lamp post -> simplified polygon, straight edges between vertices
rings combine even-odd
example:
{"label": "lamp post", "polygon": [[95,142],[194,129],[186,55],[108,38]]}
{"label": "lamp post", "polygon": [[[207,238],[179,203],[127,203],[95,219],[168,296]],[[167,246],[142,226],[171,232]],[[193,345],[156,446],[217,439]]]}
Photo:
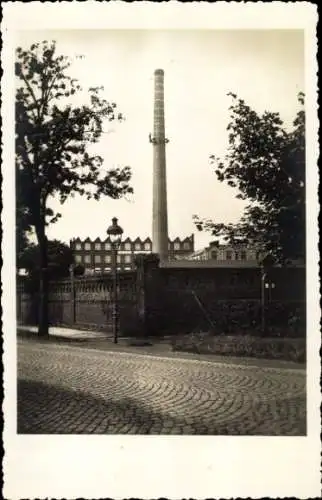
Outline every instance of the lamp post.
{"label": "lamp post", "polygon": [[75,266],[76,265],[72,264],[69,267],[70,276],[71,292],[70,296],[71,302],[71,324],[74,325],[76,321],[76,317],[75,298]]}
{"label": "lamp post", "polygon": [[111,242],[112,252],[112,266],[113,284],[112,288],[113,294],[113,304],[112,315],[113,331],[114,343],[118,342],[118,293],[117,286],[117,254],[122,238],[123,230],[118,224],[118,220],[115,216],[112,220],[112,225],[108,227],[107,232]]}
{"label": "lamp post", "polygon": [[264,335],[266,330],[266,324],[265,309],[266,305],[265,296],[265,286],[266,274],[263,266],[262,265],[261,272],[261,327],[262,335]]}
{"label": "lamp post", "polygon": [[274,264],[274,257],[269,253],[264,256],[264,257],[260,259],[259,263],[261,268],[261,329],[263,336],[266,332],[267,325],[266,316],[266,296],[267,298],[266,289],[268,292],[268,301],[271,302],[271,289],[275,287],[275,283],[272,283],[270,279],[270,272]]}
{"label": "lamp post", "polygon": [[271,270],[274,264],[274,260],[271,254],[267,254],[261,262],[261,328],[263,336],[266,332],[267,325],[266,310],[266,303],[270,304],[272,299],[272,291],[275,287],[275,283],[271,281]]}
{"label": "lamp post", "polygon": [[273,282],[268,281],[265,285],[265,289],[266,287],[268,290],[268,302],[271,303],[272,299],[272,291],[275,287],[275,283]]}

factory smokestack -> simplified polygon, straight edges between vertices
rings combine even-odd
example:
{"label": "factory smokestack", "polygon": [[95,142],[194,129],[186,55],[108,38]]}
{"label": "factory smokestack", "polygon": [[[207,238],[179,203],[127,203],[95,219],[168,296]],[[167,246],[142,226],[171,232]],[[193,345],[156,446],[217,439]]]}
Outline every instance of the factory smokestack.
{"label": "factory smokestack", "polygon": [[168,228],[167,205],[166,170],[166,159],[165,146],[168,141],[165,136],[164,99],[164,72],[161,68],[154,71],[154,113],[153,136],[150,135],[150,141],[153,146],[153,216],[152,239],[152,252],[158,254],[161,262],[168,260]]}

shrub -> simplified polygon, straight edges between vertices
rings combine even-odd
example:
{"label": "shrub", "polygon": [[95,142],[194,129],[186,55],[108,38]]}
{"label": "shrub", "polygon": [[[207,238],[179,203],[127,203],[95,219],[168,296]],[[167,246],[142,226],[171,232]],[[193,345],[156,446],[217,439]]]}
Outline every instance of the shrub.
{"label": "shrub", "polygon": [[[217,334],[246,335],[250,333],[255,336],[261,336],[261,320],[262,312],[260,300],[250,300],[232,299],[228,300],[218,299],[205,291],[198,291],[198,297],[204,308],[199,307],[191,294],[170,292],[164,296],[163,305],[163,324],[158,324],[159,329],[172,329],[173,333],[177,331],[204,331],[210,327],[209,317]],[[266,335],[272,337],[305,337],[306,321],[305,302],[283,302],[273,301],[265,307]]]}
{"label": "shrub", "polygon": [[306,359],[306,348],[304,339],[292,338],[259,338],[248,335],[240,336],[224,336],[226,335],[215,336],[209,333],[195,333],[177,338],[172,339],[172,349],[175,351],[191,352],[201,354],[209,354],[251,357],[273,359],[278,359],[303,363]]}

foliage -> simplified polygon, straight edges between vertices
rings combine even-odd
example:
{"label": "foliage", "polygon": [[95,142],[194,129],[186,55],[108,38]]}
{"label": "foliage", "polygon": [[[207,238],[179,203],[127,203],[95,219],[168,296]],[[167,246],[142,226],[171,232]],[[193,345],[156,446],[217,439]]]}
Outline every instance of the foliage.
{"label": "foliage", "polygon": [[33,44],[29,50],[17,49],[15,71],[18,83],[16,91],[16,174],[17,196],[17,217],[19,226],[23,212],[23,226],[35,230],[40,252],[40,323],[39,332],[48,333],[48,310],[47,241],[45,230],[47,224],[56,222],[61,215],[48,207],[48,199],[55,195],[63,203],[71,196],[78,194],[98,200],[102,194],[115,199],[133,191],[129,184],[131,172],[129,167],[103,170],[103,157],[89,154],[88,148],[99,141],[105,121],[122,120],[122,116],[117,110],[116,104],[107,102],[101,95],[103,88],[90,88],[88,92],[89,104],[75,105],[75,95],[80,94],[82,90],[78,82],[67,74],[72,61],[62,55],[57,55],[55,42],[50,43],[45,41],[40,44]]}
{"label": "foliage", "polygon": [[16,215],[16,247],[17,263],[17,267],[22,267],[20,264],[21,259],[24,252],[25,252],[29,245],[28,230],[24,225],[23,219],[23,215],[19,214],[19,210],[17,206]]}
{"label": "foliage", "polygon": [[[48,196],[58,194],[63,203],[69,195],[77,193],[98,199],[101,194],[116,198],[133,191],[128,184],[130,177],[129,167],[102,172],[103,158],[89,155],[86,150],[89,144],[98,142],[103,130],[104,120],[122,119],[122,115],[116,112],[116,104],[108,102],[100,97],[101,88],[89,88],[90,105],[74,106],[70,103],[70,97],[82,90],[77,81],[65,73],[71,64],[65,56],[56,56],[55,43],[33,44],[28,52],[17,48],[16,74],[20,85],[16,92],[16,145],[17,181],[19,186],[23,186],[23,193],[19,192],[24,202],[23,206],[28,208],[31,224],[36,227],[39,223],[39,205],[45,203]],[[55,222],[60,215],[48,209],[46,214],[50,222]]]}
{"label": "foliage", "polygon": [[22,202],[22,196],[23,186],[17,182],[16,185],[16,225],[15,229],[16,241],[16,262],[17,268],[22,267],[20,264],[20,260],[23,254],[30,245],[29,237],[31,228],[29,221],[28,207],[24,206]]}
{"label": "foliage", "polygon": [[214,236],[233,244],[239,241],[255,242],[263,251],[269,253],[279,262],[285,262],[292,259],[303,259],[305,255],[305,127],[304,96],[301,92],[298,97],[300,108],[293,123],[293,131],[287,132],[281,119],[279,113],[266,111],[260,116],[242,100],[232,93],[231,120],[227,128],[229,135],[229,152],[222,161],[213,154],[210,158],[218,180],[238,189],[237,198],[250,201],[240,221],[236,224],[216,223],[210,220],[200,220],[198,216],[193,216],[198,229],[211,231]]}
{"label": "foliage", "polygon": [[[180,293],[178,287],[174,290],[167,290],[162,299],[162,311],[152,311],[159,316],[154,319],[159,333],[165,331],[169,334],[180,332],[191,332],[195,330],[204,331],[209,328],[218,335],[222,334],[243,336],[249,334],[260,337],[263,335],[262,328],[262,319],[263,309],[260,298],[259,283],[257,290],[247,284],[243,290],[239,289],[241,298],[232,297],[224,299],[219,290],[216,294],[212,291],[198,291],[198,297],[204,309],[201,309],[190,293]],[[264,312],[265,326],[265,335],[272,337],[306,337],[306,305],[303,298],[292,298],[290,294],[283,299],[274,300],[270,301],[266,295]],[[291,287],[296,290],[297,286],[289,280]]]}
{"label": "foliage", "polygon": [[305,339],[285,338],[260,338],[249,336],[213,336],[212,334],[200,332],[172,339],[172,351],[190,352],[200,354],[249,357],[269,359],[275,359],[304,363],[306,359],[306,352]]}
{"label": "foliage", "polygon": [[[73,253],[69,246],[57,240],[47,241],[48,249],[48,279],[56,279],[69,276],[70,271],[69,270],[71,264],[73,264]],[[21,267],[26,269],[31,277],[39,277],[40,255],[40,250],[39,245],[33,245],[35,244],[29,246],[21,256],[20,263]]]}
{"label": "foliage", "polygon": [[74,276],[77,277],[83,276],[85,272],[85,267],[81,264],[77,264],[76,266],[75,264],[74,271]]}
{"label": "foliage", "polygon": [[[262,307],[259,301],[218,301],[215,308],[211,312],[216,319],[215,324],[216,333],[223,334],[245,335],[250,334],[258,336],[264,335],[261,329]],[[305,304],[300,302],[284,301],[286,302],[275,301],[266,304],[264,310],[266,321],[265,333],[272,337],[304,337],[306,331],[305,316]]]}

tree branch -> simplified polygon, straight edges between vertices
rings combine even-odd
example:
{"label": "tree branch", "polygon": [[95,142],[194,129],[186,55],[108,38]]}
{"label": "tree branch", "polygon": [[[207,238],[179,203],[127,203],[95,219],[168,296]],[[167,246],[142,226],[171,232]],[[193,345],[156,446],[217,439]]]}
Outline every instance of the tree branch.
{"label": "tree branch", "polygon": [[36,117],[35,115],[35,121],[40,118],[39,113],[38,101],[37,100],[31,86],[30,85],[27,79],[23,73],[23,71],[21,68],[21,74],[22,78],[26,85],[29,91],[32,98],[33,98],[36,108],[38,112],[37,114],[38,116]]}

